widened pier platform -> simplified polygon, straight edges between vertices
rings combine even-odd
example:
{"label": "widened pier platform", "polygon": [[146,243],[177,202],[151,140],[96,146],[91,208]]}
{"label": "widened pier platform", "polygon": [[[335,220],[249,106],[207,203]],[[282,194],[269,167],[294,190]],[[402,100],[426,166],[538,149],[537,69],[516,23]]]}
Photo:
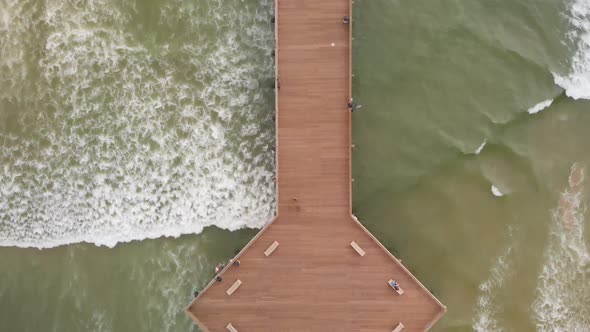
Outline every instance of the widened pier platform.
{"label": "widened pier platform", "polygon": [[[389,332],[397,328],[406,331],[424,331],[431,327],[447,310],[422,284],[356,220],[351,211],[351,112],[347,106],[351,95],[351,23],[343,23],[343,16],[352,16],[351,0],[275,0],[276,73],[281,85],[276,91],[277,216],[236,257],[240,262],[239,266],[229,265],[220,274],[221,282],[212,281],[186,309],[187,314],[205,331],[269,331],[378,331]],[[395,280],[404,291],[396,292],[388,280]]]}

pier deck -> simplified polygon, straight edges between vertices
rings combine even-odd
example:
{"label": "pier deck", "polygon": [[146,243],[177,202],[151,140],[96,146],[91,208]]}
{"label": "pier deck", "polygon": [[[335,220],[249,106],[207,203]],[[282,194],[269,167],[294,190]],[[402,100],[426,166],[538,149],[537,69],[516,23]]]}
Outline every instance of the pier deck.
{"label": "pier deck", "polygon": [[[235,257],[241,261],[240,266],[228,266],[220,274],[222,282],[212,281],[186,309],[187,314],[205,331],[225,331],[229,322],[238,331],[391,331],[401,322],[405,327],[404,331],[425,331],[447,310],[426,288],[361,225],[351,213],[351,113],[347,107],[351,92],[351,24],[342,24],[342,17],[351,13],[351,0],[276,0],[276,66],[281,85],[277,92],[277,216]],[[386,282],[395,279],[405,291],[401,296],[395,292]],[[275,240],[280,244],[268,257],[265,252]],[[366,254],[362,257],[350,244],[354,240]],[[241,285],[230,295],[226,292],[239,278]]]}

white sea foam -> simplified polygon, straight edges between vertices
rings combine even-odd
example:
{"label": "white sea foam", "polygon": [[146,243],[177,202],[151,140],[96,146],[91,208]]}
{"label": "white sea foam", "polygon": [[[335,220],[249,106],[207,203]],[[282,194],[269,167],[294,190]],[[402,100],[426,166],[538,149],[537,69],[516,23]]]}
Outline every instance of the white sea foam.
{"label": "white sea foam", "polygon": [[[274,36],[267,19],[273,13],[270,0],[245,7],[238,1],[213,0],[205,13],[197,2],[177,1],[161,8],[161,31],[172,30],[170,25],[186,21],[187,31],[174,30],[176,44],[153,45],[143,37],[151,33],[128,31],[120,27],[133,26],[130,15],[123,12],[120,3],[112,0],[70,1],[45,1],[42,7],[38,1],[9,1],[0,19],[0,51],[0,102],[7,101],[18,110],[10,127],[0,127],[0,194],[0,245],[38,248],[81,242],[112,246],[118,242],[199,232],[209,224],[233,230],[246,226],[259,227],[268,222],[274,212],[273,155],[268,147],[273,141],[273,127],[261,125],[270,120],[272,110],[271,87],[259,85],[273,76],[272,58],[268,57]],[[253,11],[243,16],[244,8]]]}
{"label": "white sea foam", "polygon": [[553,99],[550,99],[543,101],[528,109],[527,112],[530,114],[534,114],[538,113],[543,110],[547,108],[552,104],[554,100]]}
{"label": "white sea foam", "polygon": [[589,331],[590,323],[590,307],[587,302],[590,297],[590,254],[584,238],[584,219],[585,207],[582,182],[583,178],[583,170],[579,164],[574,164],[570,178],[570,186],[561,194],[559,206],[553,214],[548,244],[545,250],[542,268],[537,283],[537,294],[532,309],[538,332],[550,332]]}
{"label": "white sea foam", "polygon": [[483,149],[486,145],[487,144],[487,140],[484,140],[480,145],[475,151],[475,154],[478,155],[480,154]]}
{"label": "white sea foam", "polygon": [[569,12],[569,20],[573,28],[569,36],[576,47],[575,55],[571,61],[571,66],[570,73],[565,76],[554,74],[555,83],[564,88],[568,96],[574,99],[590,99],[590,2],[587,0],[572,0]]}
{"label": "white sea foam", "polygon": [[491,191],[494,196],[499,197],[503,196],[505,194],[498,189],[500,188],[498,188],[494,185],[491,186]]}
{"label": "white sea foam", "polygon": [[104,332],[113,331],[112,323],[110,318],[105,311],[100,311],[95,309],[92,313],[91,319],[84,324],[86,324],[85,329],[87,331]]}
{"label": "white sea foam", "polygon": [[512,230],[509,230],[510,238],[511,242],[501,254],[497,257],[490,270],[490,277],[479,285],[479,295],[477,301],[473,323],[473,329],[479,332],[498,331],[502,331],[498,318],[502,310],[502,306],[497,299],[498,290],[502,289],[503,286],[511,274],[513,263],[513,256],[515,243],[512,234]]}

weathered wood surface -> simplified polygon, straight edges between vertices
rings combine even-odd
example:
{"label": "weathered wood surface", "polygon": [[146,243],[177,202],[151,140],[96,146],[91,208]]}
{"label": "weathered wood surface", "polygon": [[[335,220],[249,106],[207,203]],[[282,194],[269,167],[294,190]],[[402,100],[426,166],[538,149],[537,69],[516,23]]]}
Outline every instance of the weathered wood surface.
{"label": "weathered wood surface", "polygon": [[[351,214],[351,119],[347,104],[350,98],[351,62],[351,24],[342,24],[342,17],[351,13],[351,0],[276,0],[277,73],[280,77],[280,87],[277,91],[277,217],[254,238],[238,255],[241,265],[228,265],[222,272],[223,282],[212,282],[187,308],[187,314],[206,331],[224,331],[230,321],[242,331],[390,331],[401,321],[405,331],[424,331],[440,318],[447,309],[423,287]],[[396,294],[386,282],[393,277],[405,290],[403,297]],[[242,281],[239,291],[230,296],[224,293],[236,278]],[[280,242],[280,248],[267,257],[264,253],[273,241]],[[362,257],[349,247],[353,240],[367,253]]]}

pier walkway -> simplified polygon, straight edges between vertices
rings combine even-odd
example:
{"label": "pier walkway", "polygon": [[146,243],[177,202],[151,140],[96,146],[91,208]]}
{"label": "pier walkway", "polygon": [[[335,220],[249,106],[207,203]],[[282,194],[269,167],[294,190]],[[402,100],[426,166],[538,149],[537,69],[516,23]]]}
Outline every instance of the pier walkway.
{"label": "pier walkway", "polygon": [[[351,16],[351,0],[275,0],[276,73],[280,80],[280,88],[276,90],[277,216],[235,257],[241,262],[239,266],[228,265],[220,274],[221,282],[212,281],[186,309],[187,314],[205,331],[290,331],[391,331],[402,322],[404,331],[425,331],[443,315],[446,309],[429,291],[358,222],[351,212],[351,113],[347,106],[351,93],[351,24],[342,24],[343,15]],[[387,284],[390,279],[396,280],[404,291],[401,296]],[[359,246],[360,252],[351,246],[352,240]],[[268,248],[276,241],[274,250]]]}

